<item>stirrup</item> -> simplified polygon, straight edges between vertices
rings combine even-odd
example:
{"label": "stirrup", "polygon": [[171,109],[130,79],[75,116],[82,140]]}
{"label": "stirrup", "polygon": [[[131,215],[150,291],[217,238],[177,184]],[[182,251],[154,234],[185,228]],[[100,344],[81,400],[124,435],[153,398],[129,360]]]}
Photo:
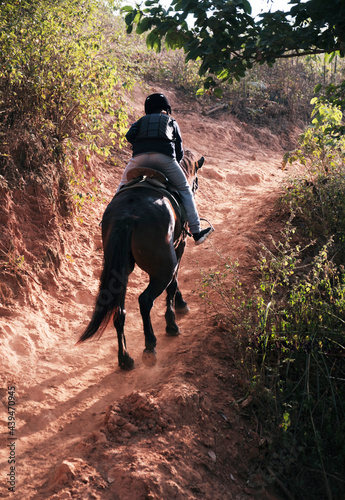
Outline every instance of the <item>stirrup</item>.
{"label": "stirrup", "polygon": [[200,218],[201,221],[203,221],[207,222],[212,229],[212,232],[215,230],[211,222],[205,218]]}

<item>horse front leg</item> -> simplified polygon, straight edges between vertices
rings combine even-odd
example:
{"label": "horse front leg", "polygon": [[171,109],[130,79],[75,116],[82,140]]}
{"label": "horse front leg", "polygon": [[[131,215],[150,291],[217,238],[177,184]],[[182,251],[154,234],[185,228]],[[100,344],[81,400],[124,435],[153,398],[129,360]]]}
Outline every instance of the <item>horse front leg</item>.
{"label": "horse front leg", "polygon": [[[175,294],[175,312],[180,315],[183,315],[188,313],[189,312],[189,308],[186,301],[183,299],[181,291],[179,290],[178,283],[177,286]],[[185,239],[180,242],[180,243],[176,250],[176,255],[178,262],[178,264],[176,272],[176,283],[177,281],[178,272],[182,256],[183,255],[186,244],[186,240]]]}
{"label": "horse front leg", "polygon": [[186,301],[183,299],[182,294],[178,287],[175,295],[175,312],[180,315],[184,315],[188,313],[190,310]]}
{"label": "horse front leg", "polygon": [[[176,322],[175,312],[174,307],[174,298],[176,301],[176,295],[178,288],[176,276],[175,276],[167,288],[166,307],[165,320],[166,318],[166,331],[167,335],[172,336],[176,336],[180,335],[180,331]],[[182,300],[182,296],[179,291]]]}

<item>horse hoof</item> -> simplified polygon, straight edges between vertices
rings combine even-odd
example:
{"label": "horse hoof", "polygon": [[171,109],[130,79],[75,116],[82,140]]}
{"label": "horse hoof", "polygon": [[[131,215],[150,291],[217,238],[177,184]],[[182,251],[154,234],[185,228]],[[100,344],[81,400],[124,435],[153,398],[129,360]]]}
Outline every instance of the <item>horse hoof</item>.
{"label": "horse hoof", "polygon": [[153,349],[145,349],[143,352],[142,359],[145,365],[149,367],[151,367],[155,366],[157,362],[156,351]]}
{"label": "horse hoof", "polygon": [[190,309],[187,304],[183,307],[179,308],[175,308],[175,310],[176,314],[180,315],[182,315],[180,316],[185,315],[189,313]]}
{"label": "horse hoof", "polygon": [[178,327],[177,326],[173,327],[174,326],[167,326],[166,329],[166,334],[169,336],[178,336],[180,335],[180,331]]}
{"label": "horse hoof", "polygon": [[121,369],[125,371],[129,371],[133,369],[134,367],[134,359],[129,356],[127,356],[120,361],[119,360],[119,365]]}

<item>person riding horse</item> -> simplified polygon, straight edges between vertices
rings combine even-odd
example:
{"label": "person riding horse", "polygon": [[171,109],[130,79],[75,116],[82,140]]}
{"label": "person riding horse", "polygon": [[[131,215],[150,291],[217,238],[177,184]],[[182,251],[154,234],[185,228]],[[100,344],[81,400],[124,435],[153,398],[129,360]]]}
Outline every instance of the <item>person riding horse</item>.
{"label": "person riding horse", "polygon": [[124,171],[117,193],[128,182],[127,175],[133,168],[149,166],[163,173],[179,193],[186,212],[188,224],[196,245],[202,244],[214,230],[212,226],[201,231],[200,220],[196,207],[193,194],[185,174],[179,164],[183,158],[184,154],[180,129],[175,119],[171,117],[171,107],[166,96],[160,93],[155,93],[148,96],[145,101],[145,116],[132,124],[125,137],[132,145],[133,154]]}

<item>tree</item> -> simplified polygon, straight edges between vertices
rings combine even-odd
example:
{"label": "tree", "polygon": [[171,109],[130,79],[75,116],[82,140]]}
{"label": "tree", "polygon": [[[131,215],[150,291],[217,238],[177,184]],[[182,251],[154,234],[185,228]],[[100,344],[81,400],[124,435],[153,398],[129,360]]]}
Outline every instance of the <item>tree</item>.
{"label": "tree", "polygon": [[166,9],[156,0],[146,0],[144,9],[141,5],[123,7],[128,34],[136,27],[137,34],[148,32],[147,45],[160,52],[163,41],[168,49],[183,48],[186,54],[186,60],[201,60],[200,75],[210,75],[205,80],[205,88],[216,87],[216,81],[231,81],[245,76],[245,72],[256,63],[272,65],[276,59],[314,54],[331,53],[337,51],[342,58],[345,53],[345,0],[309,0],[303,3],[299,0],[291,0],[292,8],[287,14],[281,11],[262,13],[258,22],[251,16],[251,6],[248,0],[173,0]]}

